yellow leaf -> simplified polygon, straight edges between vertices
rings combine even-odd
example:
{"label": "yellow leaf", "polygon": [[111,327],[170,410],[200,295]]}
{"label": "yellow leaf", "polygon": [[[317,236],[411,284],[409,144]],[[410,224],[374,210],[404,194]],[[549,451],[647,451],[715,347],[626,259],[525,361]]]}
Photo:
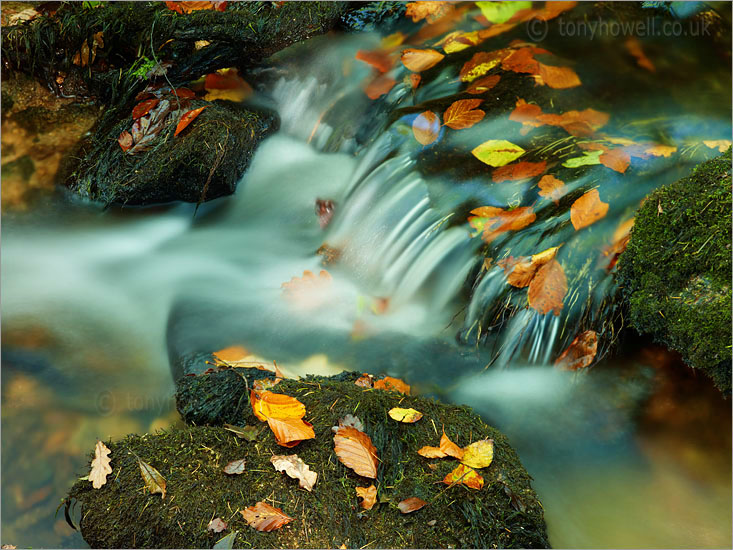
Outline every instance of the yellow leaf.
{"label": "yellow leaf", "polygon": [[399,422],[408,423],[415,423],[423,417],[422,413],[414,409],[410,408],[393,408],[387,412],[391,418]]}
{"label": "yellow leaf", "polygon": [[295,418],[299,419],[305,416],[306,409],[304,405],[296,399],[290,396],[283,394],[279,394],[268,391],[257,392],[251,390],[251,400],[253,412],[258,419],[265,422],[269,418]]}
{"label": "yellow leaf", "polygon": [[419,49],[408,48],[403,51],[401,56],[401,60],[404,66],[411,71],[416,72],[420,72],[431,68],[440,62],[445,56],[436,50],[428,49],[423,50]]}
{"label": "yellow leaf", "polygon": [[730,147],[732,142],[730,140],[726,140],[722,139],[723,140],[704,140],[703,144],[709,148],[714,149],[718,149],[719,152],[724,152]]}
{"label": "yellow leaf", "polygon": [[463,458],[461,459],[461,463],[467,466],[478,469],[488,467],[491,463],[493,459],[494,443],[492,439],[485,439],[473,443],[464,448]]}
{"label": "yellow leaf", "polygon": [[443,483],[450,485],[457,483],[462,483],[467,486],[478,490],[483,487],[484,481],[482,477],[473,469],[460,463],[454,470],[445,476]]}
{"label": "yellow leaf", "polygon": [[515,160],[524,154],[525,150],[518,146],[506,140],[489,140],[475,147],[471,152],[480,161],[490,166],[497,167],[503,166]]}

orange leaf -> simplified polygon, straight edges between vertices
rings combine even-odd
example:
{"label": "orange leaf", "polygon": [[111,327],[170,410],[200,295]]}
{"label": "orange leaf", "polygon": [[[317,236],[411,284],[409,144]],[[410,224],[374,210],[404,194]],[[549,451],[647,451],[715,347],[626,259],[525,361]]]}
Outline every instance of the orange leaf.
{"label": "orange leaf", "polygon": [[420,72],[431,68],[439,63],[445,56],[439,52],[432,49],[417,49],[409,48],[402,51],[401,60],[404,66],[409,70],[415,72]]}
{"label": "orange leaf", "polygon": [[444,431],[439,444],[439,448],[445,455],[453,457],[459,460],[463,459],[464,450],[459,447],[448,438]]}
{"label": "orange leaf", "polygon": [[389,92],[395,85],[397,81],[385,75],[379,75],[368,84],[364,90],[366,94],[370,99],[375,100]]}
{"label": "orange leaf", "polygon": [[247,523],[258,531],[263,532],[267,532],[275,530],[294,520],[282,512],[282,510],[263,502],[257,502],[255,506],[240,510],[240,512]]}
{"label": "orange leaf", "polygon": [[439,447],[425,446],[417,451],[419,455],[429,458],[443,458],[447,456]]}
{"label": "orange leaf", "polygon": [[123,151],[125,152],[132,147],[133,143],[133,138],[129,131],[124,130],[120,135],[118,139],[118,143]]}
{"label": "orange leaf", "polygon": [[368,50],[359,50],[356,55],[355,58],[370,65],[382,73],[389,71],[393,67],[394,63],[390,54],[382,50],[366,51]]}
{"label": "orange leaf", "polygon": [[555,362],[555,366],[563,370],[578,370],[589,366],[593,361],[597,352],[598,340],[596,331],[588,330],[578,335],[564,352],[559,356]]}
{"label": "orange leaf", "polygon": [[180,14],[186,14],[200,10],[209,10],[224,11],[228,2],[224,1],[166,1],[165,3],[168,8]]}
{"label": "orange leaf", "polygon": [[474,489],[480,489],[483,487],[484,481],[482,477],[476,471],[469,467],[462,464],[459,464],[454,470],[445,476],[443,483],[450,485],[457,483],[462,483],[467,486]]}
{"label": "orange leaf", "polygon": [[301,441],[315,438],[315,434],[311,424],[299,418],[290,417],[286,418],[281,418],[267,417],[268,426],[269,426],[276,438],[277,443],[282,446],[290,448],[298,445]]}
{"label": "orange leaf", "polygon": [[492,178],[495,182],[512,181],[522,180],[534,177],[544,172],[546,168],[546,161],[537,162],[537,163],[523,161],[503,166],[496,169],[492,172]]}
{"label": "orange leaf", "polygon": [[363,509],[368,510],[372,509],[376,502],[377,491],[375,486],[373,484],[368,487],[356,487],[357,497],[362,499],[360,505]]}
{"label": "orange leaf", "polygon": [[567,280],[563,268],[555,259],[541,266],[532,280],[529,286],[528,297],[529,305],[540,313],[545,314],[551,311],[558,316],[563,306],[563,302],[564,298],[567,293]]}
{"label": "orange leaf", "polygon": [[384,379],[379,380],[375,382],[373,387],[376,389],[380,389],[384,390],[395,391],[408,395],[410,395],[410,386],[401,380],[393,377],[386,376]]}
{"label": "orange leaf", "polygon": [[565,89],[580,86],[581,82],[576,72],[571,67],[561,67],[551,66],[539,63],[539,75],[543,83],[553,89]]}
{"label": "orange leaf", "polygon": [[605,261],[605,268],[608,272],[616,265],[618,258],[625,250],[630,238],[630,232],[635,222],[634,217],[620,224],[614,233],[611,245],[603,248],[602,259],[610,257],[610,260]]}
{"label": "orange leaf", "polygon": [[592,189],[575,201],[571,207],[571,222],[575,229],[579,230],[590,225],[603,218],[607,213],[610,205],[601,201],[597,189]]}
{"label": "orange leaf", "polygon": [[272,379],[268,378],[261,378],[263,379],[258,379],[253,382],[253,386],[254,390],[258,391],[262,391],[267,390],[274,387],[282,381],[281,377]]}
{"label": "orange leaf", "polygon": [[602,164],[620,173],[624,173],[630,164],[630,158],[629,154],[620,148],[608,150],[600,155],[599,159]]}
{"label": "orange leaf", "polygon": [[460,80],[463,82],[470,82],[483,75],[496,66],[501,62],[503,58],[510,54],[513,51],[509,49],[503,49],[490,52],[479,52],[473,55],[473,57],[463,65],[459,73]]}
{"label": "orange leaf", "polygon": [[178,124],[174,133],[174,137],[180,133],[208,106],[204,106],[199,108],[191,110],[185,113],[181,118]]}
{"label": "orange leaf", "polygon": [[538,187],[540,188],[539,195],[549,200],[553,200],[556,205],[559,204],[559,199],[566,194],[567,190],[563,181],[551,175],[544,175],[538,183]]}
{"label": "orange leaf", "polygon": [[453,9],[452,2],[444,1],[421,1],[417,2],[408,2],[404,16],[411,17],[413,22],[417,22],[425,18],[428,23],[433,23],[444,16]]}
{"label": "orange leaf", "polygon": [[640,41],[634,36],[630,36],[625,42],[625,46],[628,52],[636,59],[638,66],[643,68],[651,72],[656,72],[656,68],[649,58],[644,53]]}
{"label": "orange leaf", "polygon": [[420,83],[421,81],[421,75],[419,74],[415,73],[411,74],[409,79],[410,85],[412,89],[416,89]]}
{"label": "orange leaf", "polygon": [[368,388],[372,388],[373,384],[373,376],[365,373],[355,381],[355,385],[362,387]]}
{"label": "orange leaf", "polygon": [[490,243],[506,231],[516,231],[522,229],[535,221],[536,216],[531,207],[521,207],[508,211],[495,207],[481,207],[470,211],[474,216],[468,218],[469,223],[475,227],[478,225],[476,218],[487,218],[481,225],[483,229],[481,238],[487,243]]}
{"label": "orange leaf", "polygon": [[359,475],[369,478],[376,479],[377,475],[377,467],[378,461],[376,449],[368,435],[352,427],[339,427],[334,436],[335,452],[340,461]]}
{"label": "orange leaf", "polygon": [[196,97],[196,93],[187,88],[184,87],[180,88],[176,88],[174,91],[174,95],[176,95],[181,99],[192,99]]}
{"label": "orange leaf", "polygon": [[488,91],[498,84],[500,77],[499,75],[490,75],[479,79],[473,82],[466,90],[467,93],[472,94],[479,94]]}
{"label": "orange leaf", "polygon": [[569,134],[577,136],[588,136],[608,122],[609,114],[591,109],[586,109],[582,111],[569,111],[560,115],[558,114],[543,113],[539,106],[527,103],[522,99],[518,99],[515,109],[510,115],[509,120],[522,123],[524,127],[521,133],[525,134],[533,127],[539,127],[545,125],[557,126],[566,130]]}
{"label": "orange leaf", "polygon": [[410,497],[399,502],[398,507],[402,514],[407,514],[416,511],[420,509],[428,504],[427,502],[417,497]]}
{"label": "orange leaf", "polygon": [[305,417],[306,410],[305,406],[295,398],[284,394],[280,394],[267,391],[257,392],[251,391],[250,395],[253,412],[258,419],[262,421],[266,421],[270,418],[287,419],[299,419]]}
{"label": "orange leaf", "polygon": [[500,261],[496,264],[503,268],[509,284],[518,288],[523,288],[529,286],[540,267],[552,260],[556,255],[558,247],[553,247],[530,257],[522,257],[515,259],[511,257]]}
{"label": "orange leaf", "polygon": [[443,116],[444,125],[456,130],[468,128],[481,121],[485,117],[485,112],[476,108],[484,101],[480,99],[469,99],[467,100],[459,100],[452,103],[444,113]]}
{"label": "orange leaf", "polygon": [[524,47],[514,51],[502,60],[502,69],[519,73],[539,74],[540,69],[540,63],[534,59],[535,48],[531,47]]}
{"label": "orange leaf", "polygon": [[243,347],[238,345],[234,345],[222,349],[217,351],[212,354],[213,355],[220,360],[228,363],[238,361],[250,355],[250,352]]}
{"label": "orange leaf", "polygon": [[159,103],[159,99],[153,98],[141,102],[136,105],[133,110],[132,113],[133,120],[136,120],[140,118],[145,115]]}
{"label": "orange leaf", "polygon": [[413,134],[416,140],[423,145],[428,145],[432,143],[438,138],[440,131],[440,124],[438,116],[431,111],[425,111],[419,115],[413,120],[412,127]]}

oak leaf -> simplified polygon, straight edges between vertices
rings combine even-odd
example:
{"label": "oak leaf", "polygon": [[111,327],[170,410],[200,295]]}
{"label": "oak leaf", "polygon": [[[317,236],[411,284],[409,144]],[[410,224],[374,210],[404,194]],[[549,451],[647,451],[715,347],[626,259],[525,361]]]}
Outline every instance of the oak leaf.
{"label": "oak leaf", "polygon": [[579,230],[592,224],[606,216],[610,205],[600,200],[599,194],[597,188],[587,192],[573,203],[571,207],[571,222],[575,229]]}
{"label": "oak leaf", "polygon": [[405,499],[398,503],[398,507],[402,514],[407,514],[418,510],[422,508],[428,504],[427,502],[417,497],[411,497],[406,499]]}
{"label": "oak leaf", "polygon": [[528,296],[529,306],[543,314],[553,311],[554,315],[558,315],[563,307],[563,302],[564,298],[567,293],[567,280],[563,268],[557,261],[553,259],[539,268],[536,274],[529,285]]}
{"label": "oak leaf", "polygon": [[493,181],[500,183],[504,181],[518,181],[535,177],[543,173],[546,168],[546,161],[536,162],[530,162],[523,161],[506,165],[492,171],[492,177]]}
{"label": "oak leaf", "polygon": [[410,386],[403,381],[399,379],[387,376],[382,379],[375,382],[373,388],[378,389],[392,391],[396,391],[410,396]]}
{"label": "oak leaf", "polygon": [[254,507],[248,507],[240,511],[241,515],[250,526],[261,532],[271,532],[294,520],[279,509],[261,501],[256,503]]}
{"label": "oak leaf", "polygon": [[377,491],[375,486],[373,484],[368,487],[356,487],[357,497],[362,499],[360,505],[363,509],[368,510],[372,509],[376,502]]}
{"label": "oak leaf", "polygon": [[401,55],[401,60],[404,66],[409,70],[415,72],[421,72],[431,68],[439,63],[445,56],[436,50],[430,49],[422,49],[406,48]]}
{"label": "oak leaf", "polygon": [[102,487],[106,482],[107,475],[111,473],[112,469],[110,465],[111,459],[108,457],[111,451],[103,442],[98,440],[95,449],[95,456],[91,463],[92,467],[88,478],[92,483],[93,488],[98,489]]}
{"label": "oak leaf", "polygon": [[138,458],[138,462],[142,477],[146,487],[150,492],[151,494],[160,493],[163,499],[165,498],[166,490],[166,480],[155,468]]}
{"label": "oak leaf", "polygon": [[298,479],[300,487],[305,489],[310,492],[316,483],[318,476],[316,472],[311,471],[308,465],[296,455],[274,455],[269,459],[277,471],[284,472],[290,477],[294,479]]}
{"label": "oak leaf", "polygon": [[368,435],[352,427],[340,427],[334,436],[335,452],[340,461],[359,475],[369,478],[376,479],[378,459],[376,449]]}
{"label": "oak leaf", "polygon": [[406,423],[415,423],[423,417],[422,413],[414,409],[410,408],[398,408],[396,407],[389,410],[388,413],[391,418],[399,422]]}
{"label": "oak leaf", "polygon": [[461,463],[472,468],[480,469],[489,466],[493,460],[494,444],[493,439],[485,439],[483,440],[477,441],[467,446],[463,450],[463,457],[460,459]]}
{"label": "oak leaf", "polygon": [[549,200],[552,200],[557,206],[559,203],[559,199],[567,193],[567,189],[563,181],[551,175],[544,175],[538,183],[538,187],[540,188],[539,195]]}
{"label": "oak leaf", "polygon": [[483,477],[471,468],[460,463],[454,470],[445,476],[443,483],[450,485],[457,483],[462,483],[471,488],[479,490],[483,487],[484,481]]}
{"label": "oak leaf", "polygon": [[452,103],[444,113],[443,116],[444,125],[456,130],[469,128],[482,120],[485,116],[485,112],[476,108],[484,101],[480,99],[469,99],[467,100],[459,100]]}
{"label": "oak leaf", "polygon": [[567,349],[559,356],[555,362],[555,366],[562,370],[578,370],[590,366],[594,359],[597,352],[598,342],[597,332],[589,330],[578,334]]}
{"label": "oak leaf", "polygon": [[416,140],[423,145],[428,145],[436,141],[439,136],[440,130],[440,124],[438,116],[433,111],[425,111],[419,115],[413,120],[412,127],[413,134]]}

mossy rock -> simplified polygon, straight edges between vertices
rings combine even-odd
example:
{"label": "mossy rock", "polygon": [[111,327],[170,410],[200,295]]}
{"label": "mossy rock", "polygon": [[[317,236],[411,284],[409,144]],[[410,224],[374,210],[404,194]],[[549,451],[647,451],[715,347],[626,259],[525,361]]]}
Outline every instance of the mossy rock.
{"label": "mossy rock", "polygon": [[[505,437],[467,408],[441,404],[433,400],[355,386],[353,373],[332,378],[310,377],[300,381],[284,380],[272,390],[298,398],[307,408],[305,419],[313,424],[316,437],[290,449],[278,446],[269,428],[255,418],[248,403],[232,416],[238,425],[255,425],[261,429],[255,442],[247,442],[221,427],[197,426],[149,435],[131,435],[119,442],[109,442],[113,471],[104,487],[94,490],[89,481],[77,481],[69,495],[81,504],[81,532],[91,547],[212,547],[221,536],[237,530],[234,547],[306,548],[365,547],[389,548],[512,547],[545,547],[549,546],[541,505],[530,484],[531,479]],[[490,437],[496,442],[492,465],[479,471],[486,483],[480,490],[440,482],[459,463],[453,459],[426,459],[416,453],[422,445],[437,445],[443,429],[459,445]],[[358,415],[377,449],[380,461],[377,480],[362,478],[340,463],[334,452],[332,426],[348,413]],[[295,519],[289,524],[271,533],[259,532],[248,526],[238,511],[265,500]],[[275,471],[269,460],[273,454],[296,454],[320,476],[312,493],[300,488],[297,481]],[[145,491],[135,454],[158,470],[167,480],[166,498]],[[417,408],[425,416],[415,424],[401,424],[387,417],[387,411],[395,406]],[[354,488],[373,484],[378,488],[378,504],[368,512],[360,507]],[[414,495],[430,503],[420,510],[403,516],[396,503]],[[247,463],[245,474],[230,476],[221,471],[228,462],[245,457]],[[237,378],[239,369],[186,378],[193,381]],[[218,516],[228,523],[228,530],[217,535],[206,529],[210,520]],[[248,401],[245,387],[231,398]]]}
{"label": "mossy rock", "polygon": [[166,126],[155,140],[152,149],[136,154],[126,154],[116,141],[120,133],[131,128],[133,122],[131,114],[117,124],[105,136],[96,136],[95,141],[104,145],[92,151],[84,158],[70,188],[84,198],[109,204],[142,205],[175,201],[200,202],[231,194],[248,166],[257,144],[276,126],[276,118],[271,114],[254,111],[228,101],[214,101],[192,100],[188,109],[207,107],[180,135],[174,136],[176,117],[170,115]]}
{"label": "mossy rock", "polygon": [[639,332],[652,334],[657,341],[681,353],[688,364],[705,372],[725,394],[731,393],[731,152],[730,148],[726,154],[698,165],[691,175],[652,193],[638,212],[627,250],[620,256],[618,278],[630,308],[630,325]]}

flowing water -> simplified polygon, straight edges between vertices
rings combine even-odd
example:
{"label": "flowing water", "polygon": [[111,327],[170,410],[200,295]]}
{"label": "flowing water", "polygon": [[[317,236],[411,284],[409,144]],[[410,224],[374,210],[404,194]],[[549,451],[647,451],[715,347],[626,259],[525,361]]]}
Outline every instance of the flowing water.
{"label": "flowing water", "polygon": [[[538,314],[507,293],[502,269],[481,270],[481,240],[464,220],[471,207],[522,205],[537,194],[532,182],[493,184],[485,171],[466,168],[465,152],[488,138],[517,140],[517,125],[506,119],[520,91],[496,91],[496,107],[476,129],[442,132],[437,145],[423,147],[414,140],[409,126],[420,111],[450,104],[462,85],[447,68],[416,90],[400,82],[383,101],[373,102],[361,90],[370,68],[353,58],[357,50],[375,47],[379,36],[318,39],[279,55],[277,67],[258,73],[267,90],[254,99],[279,111],[281,130],[261,144],[236,194],[200,206],[182,205],[146,210],[106,210],[53,198],[28,213],[3,215],[2,280],[3,351],[2,392],[3,543],[37,546],[71,546],[84,544],[52,511],[77,475],[84,475],[85,456],[96,440],[176,424],[169,362],[187,352],[213,350],[236,343],[296,374],[338,372],[343,369],[390,373],[444,399],[469,404],[510,437],[530,473],[545,508],[551,543],[557,547],[731,547],[730,404],[668,354],[632,342],[583,376],[555,370],[548,365],[584,325],[604,329],[614,314],[612,276],[596,266],[599,250],[651,189],[682,176],[707,153],[698,140],[730,137],[730,67],[718,61],[697,65],[710,52],[688,39],[657,59],[668,80],[638,78],[630,60],[599,71],[597,63],[613,45],[602,44],[575,54],[586,57],[588,92],[601,95],[613,118],[606,131],[640,139],[663,138],[680,144],[679,156],[624,176],[607,169],[600,184],[611,208],[592,231],[576,231],[550,201],[536,202],[537,222],[492,244],[492,257],[527,255],[562,244],[558,257],[569,272],[569,303],[559,316]],[[332,279],[306,291],[285,293],[280,285],[308,270],[318,274],[324,268]],[[313,209],[318,198],[335,202],[333,219],[323,229]],[[542,144],[559,162],[571,156],[564,141]],[[679,76],[694,68],[695,78],[686,82],[669,76],[669,66],[679,66]],[[570,191],[589,188],[589,176],[566,182]],[[694,396],[674,391],[675,384],[692,384]],[[611,87],[619,93],[611,101],[603,90]]]}

